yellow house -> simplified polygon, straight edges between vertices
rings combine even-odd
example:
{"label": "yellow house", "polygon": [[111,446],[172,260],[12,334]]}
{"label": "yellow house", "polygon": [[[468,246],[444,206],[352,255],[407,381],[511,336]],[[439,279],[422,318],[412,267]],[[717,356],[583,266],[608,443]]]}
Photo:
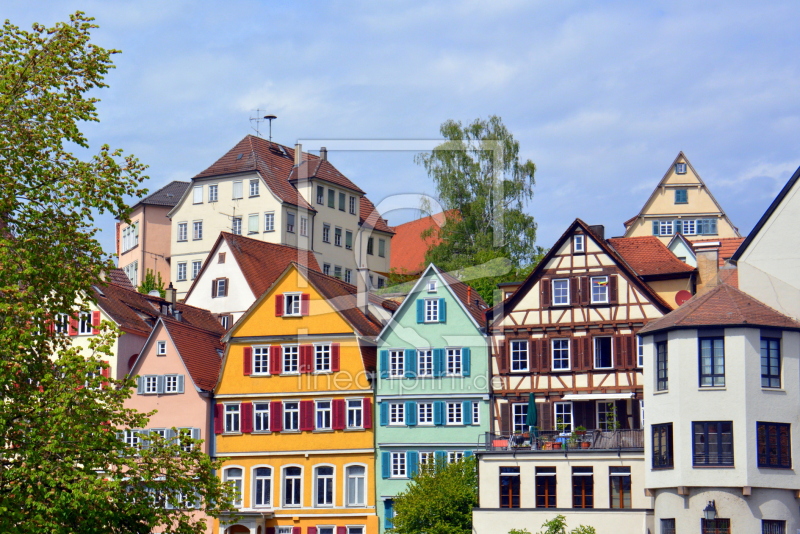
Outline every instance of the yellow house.
{"label": "yellow house", "polygon": [[625,237],[634,237],[650,235],[657,236],[667,246],[674,235],[680,233],[690,241],[713,241],[722,238],[735,238],[741,236],[683,152],[680,152],[638,214],[624,223],[626,228]]}
{"label": "yellow house", "polygon": [[237,521],[219,523],[219,534],[370,534],[378,532],[374,490],[371,485],[374,475],[373,391],[372,384],[376,358],[375,339],[381,329],[381,319],[397,306],[370,295],[368,302],[362,303],[355,286],[292,263],[223,338],[227,346],[215,395],[216,456],[226,458],[220,475],[239,489]]}

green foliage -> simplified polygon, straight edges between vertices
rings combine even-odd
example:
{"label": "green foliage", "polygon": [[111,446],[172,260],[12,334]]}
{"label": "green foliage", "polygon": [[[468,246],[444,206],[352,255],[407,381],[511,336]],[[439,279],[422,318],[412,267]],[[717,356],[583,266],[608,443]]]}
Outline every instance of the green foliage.
{"label": "green foliage", "polygon": [[[542,527],[546,529],[537,534],[567,534],[567,526],[565,516],[559,514],[554,518],[543,523]],[[569,534],[596,534],[594,527],[581,525],[569,531]],[[530,534],[530,532],[526,529],[513,529],[507,534]]]}
{"label": "green foliage", "polygon": [[103,145],[95,155],[83,159],[74,153],[88,153],[88,143],[78,127],[82,121],[97,121],[96,100],[85,95],[102,87],[114,52],[91,44],[92,19],[78,12],[50,29],[37,24],[27,32],[5,21],[0,42],[0,318],[0,532],[31,533],[146,533],[154,531],[192,533],[205,531],[203,525],[181,510],[167,509],[153,498],[159,494],[174,502],[178,492],[197,496],[212,515],[229,506],[230,496],[213,472],[218,467],[197,446],[187,451],[177,444],[154,440],[146,450],[134,450],[120,443],[116,429],[147,427],[148,416],[124,408],[124,401],[131,395],[132,381],[101,377],[104,361],[112,358],[115,333],[107,324],[82,353],[70,347],[70,339],[48,327],[59,314],[74,315],[104,272],[114,267],[95,238],[93,215],[107,213],[126,219],[125,195],[141,197],[144,166],[133,157]]}
{"label": "green foliage", "polygon": [[441,125],[440,132],[447,141],[429,153],[418,154],[415,161],[425,167],[436,186],[440,201],[445,210],[445,225],[422,233],[423,239],[436,231],[443,241],[427,250],[426,263],[433,262],[442,270],[455,271],[500,259],[508,260],[502,266],[496,261],[487,281],[472,283],[487,303],[494,304],[496,284],[508,281],[517,281],[534,267],[545,251],[535,246],[536,228],[534,218],[523,211],[525,205],[533,196],[535,165],[530,159],[522,163],[519,158],[519,144],[497,116],[491,116],[486,120],[477,119],[468,125],[450,119]]}
{"label": "green foliage", "polygon": [[158,290],[160,297],[164,298],[166,294],[164,284],[164,282],[160,273],[156,273],[151,269],[147,269],[144,279],[137,289],[139,293],[147,294],[153,290]]}
{"label": "green foliage", "polygon": [[393,522],[392,534],[472,534],[472,510],[478,503],[478,490],[476,460],[474,456],[468,456],[461,461],[448,464],[442,460],[430,465],[421,465],[419,471],[412,479],[405,490],[396,497],[394,503],[395,516]]}

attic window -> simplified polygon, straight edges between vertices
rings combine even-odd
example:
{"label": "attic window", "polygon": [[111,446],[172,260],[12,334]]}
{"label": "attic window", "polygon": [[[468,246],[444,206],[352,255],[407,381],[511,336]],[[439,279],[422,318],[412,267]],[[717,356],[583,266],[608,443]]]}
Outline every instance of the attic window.
{"label": "attic window", "polygon": [[237,157],[236,159],[239,160],[243,157],[243,153],[240,153]]}
{"label": "attic window", "polygon": [[218,255],[218,263],[223,264],[221,263],[225,263],[226,255],[226,253],[224,252],[220,252]]}
{"label": "attic window", "polygon": [[676,174],[686,174],[686,163],[677,163],[676,162],[675,169]]}
{"label": "attic window", "polygon": [[157,354],[158,356],[162,356],[166,355],[166,341],[157,341]]}
{"label": "attic window", "polygon": [[573,253],[581,253],[585,252],[584,239],[584,235],[580,234],[573,235]]}
{"label": "attic window", "polygon": [[433,293],[437,291],[437,284],[436,280],[430,280],[427,285],[427,290],[429,293]]}

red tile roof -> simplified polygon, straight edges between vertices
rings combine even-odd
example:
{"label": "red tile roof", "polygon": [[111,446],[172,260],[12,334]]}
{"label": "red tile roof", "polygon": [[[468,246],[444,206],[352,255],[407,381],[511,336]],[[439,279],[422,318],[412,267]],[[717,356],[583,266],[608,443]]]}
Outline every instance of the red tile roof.
{"label": "red tile roof", "polygon": [[720,246],[718,254],[720,267],[724,266],[727,261],[732,258],[735,253],[746,237],[736,237],[732,238],[722,238],[715,241],[720,241]]}
{"label": "red tile roof", "polygon": [[134,286],[133,286],[128,277],[122,269],[117,268],[109,271],[106,282],[131,290],[135,290]]}
{"label": "red tile roof", "polygon": [[[390,268],[400,273],[415,274],[421,273],[425,268],[425,256],[429,248],[440,243],[441,239],[438,234],[438,228],[444,225],[446,214],[443,212],[408,222],[394,227],[395,235],[392,241],[392,250],[390,260]],[[433,229],[432,234],[424,239],[421,236],[422,232],[429,229]]]}
{"label": "red tile roof", "polygon": [[694,272],[695,268],[680,261],[656,236],[639,236],[641,237],[617,238],[606,240],[620,256],[624,259],[637,275],[645,277],[658,275],[687,274]]}
{"label": "red tile roof", "polygon": [[[394,230],[388,224],[386,219],[382,218],[374,205],[365,195],[360,198],[359,215],[359,225],[373,228],[376,230],[387,233],[394,234]],[[394,254],[394,250],[392,250],[392,254]],[[394,245],[394,240],[392,242]]]}
{"label": "red tile roof", "polygon": [[800,323],[778,312],[745,293],[727,284],[722,284],[704,294],[694,297],[677,309],[661,318],[647,324],[639,333],[650,334],[661,331],[685,328],[694,328],[706,326],[740,326],[767,327],[800,330]]}
{"label": "red tile roof", "polygon": [[485,328],[485,315],[489,307],[478,293],[470,286],[460,281],[448,273],[444,272],[440,272],[443,279],[452,290],[456,296],[463,304],[481,328]]}
{"label": "red tile roof", "polygon": [[183,322],[179,322],[172,318],[162,317],[161,319],[176,347],[194,383],[201,389],[207,391],[213,391],[219,376],[224,345],[220,342],[220,334],[215,331],[210,331],[195,327]]}

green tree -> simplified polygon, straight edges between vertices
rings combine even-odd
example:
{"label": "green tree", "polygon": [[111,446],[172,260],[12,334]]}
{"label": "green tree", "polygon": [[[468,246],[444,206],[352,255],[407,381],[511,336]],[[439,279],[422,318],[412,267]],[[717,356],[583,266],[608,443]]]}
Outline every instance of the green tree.
{"label": "green tree", "polygon": [[96,98],[86,95],[102,88],[115,52],[91,44],[92,19],[79,12],[50,28],[36,24],[30,32],[4,22],[0,44],[0,441],[0,531],[24,533],[145,533],[162,526],[168,532],[201,532],[204,528],[191,515],[165,505],[177,505],[180,494],[200,502],[212,515],[229,506],[230,494],[213,474],[217,466],[187,437],[180,443],[154,439],[143,450],[120,442],[117,429],[146,428],[148,416],[124,408],[123,403],[130,396],[132,381],[104,377],[115,333],[108,324],[85,353],[71,348],[68,337],[57,333],[53,323],[78,312],[87,295],[113,264],[97,242],[93,216],[104,213],[126,219],[125,195],[140,196],[146,192],[139,187],[145,167],[133,157],[104,145],[93,155],[88,155],[89,144],[79,128],[83,121],[97,121]]}
{"label": "green tree", "polygon": [[529,160],[522,162],[519,157],[519,144],[497,116],[491,116],[486,120],[477,119],[468,125],[451,119],[441,125],[440,132],[446,141],[429,153],[417,154],[416,161],[424,167],[435,184],[441,205],[445,210],[446,223],[440,228],[425,231],[424,236],[436,231],[442,241],[427,251],[426,262],[432,262],[446,271],[458,271],[470,266],[485,265],[491,266],[484,282],[473,284],[486,301],[491,304],[495,301],[496,283],[516,280],[528,274],[543,254],[542,248],[535,246],[536,224],[533,217],[523,211],[527,202],[533,198],[535,164]]}
{"label": "green tree", "polygon": [[[537,534],[567,534],[567,528],[565,516],[559,514],[554,518],[543,523],[542,526],[546,530],[541,531]],[[569,531],[569,534],[596,534],[596,530],[590,526],[581,525]],[[513,529],[507,534],[530,534],[530,532],[526,529]]]}
{"label": "green tree", "polygon": [[439,461],[430,465],[421,465],[418,473],[413,476],[406,489],[395,498],[394,505],[393,534],[472,534],[472,510],[478,503],[478,491],[476,461],[474,456],[469,456],[458,462],[450,463]]}
{"label": "green tree", "polygon": [[164,284],[164,282],[160,273],[156,273],[151,269],[147,269],[143,280],[137,289],[139,293],[148,294],[150,291],[157,290],[162,298],[164,298],[166,294]]}

